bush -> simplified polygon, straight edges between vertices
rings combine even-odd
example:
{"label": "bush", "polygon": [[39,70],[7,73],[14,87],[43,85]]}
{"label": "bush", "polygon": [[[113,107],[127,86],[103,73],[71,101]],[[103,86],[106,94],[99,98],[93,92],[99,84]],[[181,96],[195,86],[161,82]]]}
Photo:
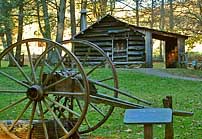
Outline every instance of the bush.
{"label": "bush", "polygon": [[200,52],[188,52],[188,61],[194,61],[192,60],[202,61],[202,53]]}

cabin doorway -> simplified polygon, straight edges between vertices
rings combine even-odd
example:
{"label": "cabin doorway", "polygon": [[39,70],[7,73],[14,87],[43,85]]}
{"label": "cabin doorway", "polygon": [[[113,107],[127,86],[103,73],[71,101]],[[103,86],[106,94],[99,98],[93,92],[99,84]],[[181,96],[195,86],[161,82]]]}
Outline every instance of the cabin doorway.
{"label": "cabin doorway", "polygon": [[164,69],[166,68],[166,64],[165,51],[165,41],[161,40],[153,39],[153,48],[152,52],[153,51],[152,55],[153,63],[153,68],[160,69]]}

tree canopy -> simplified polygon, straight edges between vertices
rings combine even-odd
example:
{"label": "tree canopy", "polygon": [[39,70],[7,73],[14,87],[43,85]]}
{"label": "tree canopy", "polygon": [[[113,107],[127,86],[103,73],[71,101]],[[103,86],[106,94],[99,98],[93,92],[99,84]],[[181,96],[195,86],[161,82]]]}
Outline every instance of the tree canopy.
{"label": "tree canopy", "polygon": [[24,33],[24,27],[28,25],[38,24],[37,37],[42,37],[51,39],[59,42],[63,40],[65,34],[65,37],[72,36],[80,31],[80,11],[84,8],[87,12],[87,19],[88,25],[90,25],[99,19],[107,14],[110,14],[124,21],[138,26],[142,26],[172,32],[179,33],[191,36],[187,43],[191,48],[195,46],[193,45],[198,42],[202,42],[202,1],[200,0],[131,0],[48,0],[50,1],[42,0],[0,0],[0,34],[2,45],[5,47],[9,45],[15,41],[25,38]]}

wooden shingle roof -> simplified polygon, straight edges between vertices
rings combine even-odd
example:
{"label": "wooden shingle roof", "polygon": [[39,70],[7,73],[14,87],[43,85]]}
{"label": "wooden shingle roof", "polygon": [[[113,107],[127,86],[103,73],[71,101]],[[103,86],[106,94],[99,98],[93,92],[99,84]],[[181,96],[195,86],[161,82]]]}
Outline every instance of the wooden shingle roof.
{"label": "wooden shingle roof", "polygon": [[[188,37],[189,36],[178,34],[179,33],[175,33],[163,31],[158,30],[145,27],[136,26],[131,24],[129,24],[120,20],[116,18],[111,15],[108,14],[93,24],[89,26],[84,30],[79,32],[79,33],[74,36],[74,38],[76,38],[80,36],[85,34],[85,33],[98,26],[99,26],[100,23],[105,22],[107,21],[110,24],[114,22],[117,22],[122,25],[126,27],[128,27],[134,30],[135,31],[143,32],[148,31],[152,33],[152,36],[153,38],[163,40],[170,37],[173,38],[182,38],[187,39]],[[107,32],[109,33],[113,33],[113,32],[113,31],[109,31]],[[115,33],[116,32],[118,31],[114,31]],[[113,24],[112,25],[113,27]]]}

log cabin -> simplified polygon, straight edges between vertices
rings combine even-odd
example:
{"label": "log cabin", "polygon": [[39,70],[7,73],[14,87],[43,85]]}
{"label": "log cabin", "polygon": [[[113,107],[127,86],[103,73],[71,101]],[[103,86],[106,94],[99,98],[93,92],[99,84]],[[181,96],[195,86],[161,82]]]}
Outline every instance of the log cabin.
{"label": "log cabin", "polygon": [[[152,52],[153,54],[153,46],[152,39],[161,40],[165,42],[165,62],[166,68],[172,68],[181,67],[185,63],[184,59],[185,49],[185,40],[189,37],[180,34],[162,31],[157,30],[144,27],[135,26],[124,22],[108,14],[90,26],[82,29],[79,33],[74,36],[73,39],[82,39],[87,40],[98,45],[102,50],[104,50],[111,59],[115,65],[124,65],[141,64],[147,68],[153,68]],[[89,54],[88,50],[83,47],[78,46],[74,48],[75,54],[79,57],[85,57],[86,54]],[[100,60],[99,55],[93,54],[94,56],[93,61],[89,61],[87,62],[92,63]]]}

